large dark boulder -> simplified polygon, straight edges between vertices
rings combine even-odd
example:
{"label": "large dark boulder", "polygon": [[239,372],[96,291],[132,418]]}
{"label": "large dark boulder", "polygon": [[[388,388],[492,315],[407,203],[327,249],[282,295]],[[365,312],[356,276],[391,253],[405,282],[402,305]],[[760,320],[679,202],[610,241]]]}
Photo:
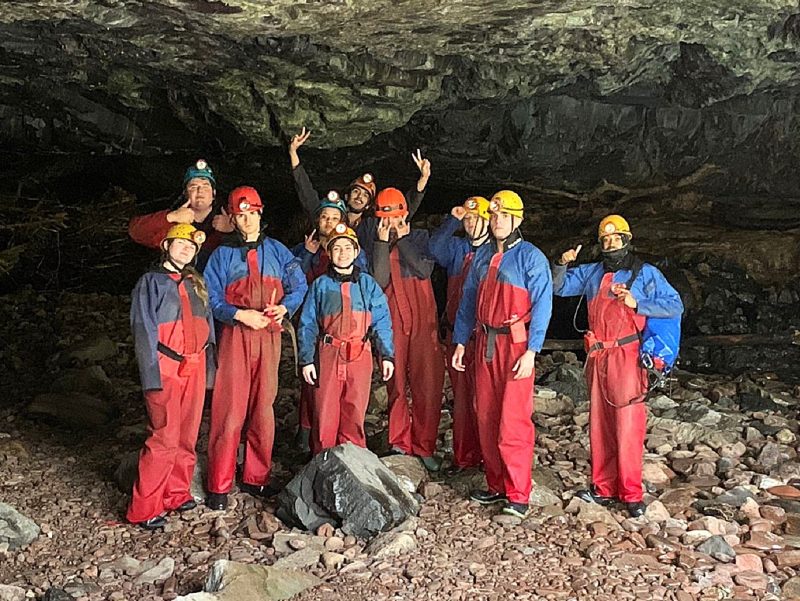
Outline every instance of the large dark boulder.
{"label": "large dark boulder", "polygon": [[404,487],[395,474],[371,451],[348,443],[320,453],[294,477],[278,497],[278,517],[288,524],[295,525],[314,531],[324,523],[334,524],[345,532],[363,538],[370,538],[381,532],[393,528],[418,511],[418,503]]}

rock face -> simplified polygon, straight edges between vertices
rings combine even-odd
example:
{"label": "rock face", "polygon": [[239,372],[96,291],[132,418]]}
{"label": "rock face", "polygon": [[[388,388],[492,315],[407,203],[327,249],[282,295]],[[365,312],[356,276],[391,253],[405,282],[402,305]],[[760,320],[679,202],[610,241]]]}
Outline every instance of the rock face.
{"label": "rock face", "polygon": [[197,597],[188,596],[192,599],[205,599],[221,601],[274,601],[291,598],[306,589],[320,584],[321,580],[314,575],[293,570],[287,570],[266,566],[250,565],[224,560],[219,560],[213,564],[206,583],[204,593],[199,593]]}
{"label": "rock face", "polygon": [[278,497],[279,507],[277,515],[284,521],[315,531],[323,523],[333,523],[347,533],[363,538],[370,538],[381,532],[396,526],[418,511],[418,504],[391,470],[384,465],[379,458],[370,451],[348,443],[320,453],[294,477]]}
{"label": "rock face", "polygon": [[[268,3],[245,0],[181,2],[174,0],[98,5],[90,0],[41,0],[35,3],[0,3],[0,45],[9,74],[0,84],[0,132],[9,148],[146,154],[172,148],[277,146],[303,124],[316,132],[312,144],[325,149],[368,145],[360,154],[381,160],[399,137],[410,147],[423,143],[435,150],[441,174],[533,179],[591,187],[607,176],[625,184],[681,176],[710,161],[731,173],[719,185],[790,194],[798,188],[799,123],[794,116],[797,76],[797,4],[790,0],[754,0],[741,9],[726,2],[619,4],[578,0],[542,6],[516,0],[478,0],[439,10],[437,4],[427,2],[423,20],[418,5],[381,0],[309,4],[278,0]],[[350,172],[352,153],[342,150],[331,163],[333,169]]]}
{"label": "rock face", "polygon": [[10,550],[18,549],[26,546],[39,536],[40,530],[39,526],[30,519],[16,511],[13,507],[0,501],[0,545],[7,544]]}

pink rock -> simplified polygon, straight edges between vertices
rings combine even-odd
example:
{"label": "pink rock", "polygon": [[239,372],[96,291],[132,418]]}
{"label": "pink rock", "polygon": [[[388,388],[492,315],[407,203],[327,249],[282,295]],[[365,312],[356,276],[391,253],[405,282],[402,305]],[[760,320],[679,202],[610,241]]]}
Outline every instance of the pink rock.
{"label": "pink rock", "polygon": [[763,572],[764,570],[761,557],[755,554],[738,554],[735,561],[735,565],[743,571],[752,572]]}
{"label": "pink rock", "polygon": [[755,591],[762,591],[766,590],[768,582],[768,578],[765,574],[758,572],[749,572],[745,571],[735,575],[733,580],[738,584],[744,586]]}

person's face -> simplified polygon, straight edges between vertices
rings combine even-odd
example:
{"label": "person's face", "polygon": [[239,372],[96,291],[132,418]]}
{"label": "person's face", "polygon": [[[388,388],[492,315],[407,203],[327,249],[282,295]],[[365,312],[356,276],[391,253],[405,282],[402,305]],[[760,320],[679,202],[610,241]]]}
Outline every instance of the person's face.
{"label": "person's face", "polygon": [[360,187],[355,187],[349,192],[348,199],[348,206],[358,211],[363,210],[368,205],[370,198],[367,191]]}
{"label": "person's face", "polygon": [[330,248],[330,258],[332,262],[336,267],[344,269],[352,265],[357,255],[356,248],[351,240],[344,238],[339,238],[333,242]]}
{"label": "person's face", "polygon": [[214,190],[209,180],[205,178],[193,178],[187,184],[185,190],[186,197],[190,204],[190,208],[196,211],[201,211],[211,208],[214,198]]}
{"label": "person's face", "polygon": [[620,234],[610,234],[602,237],[601,239],[602,249],[605,251],[610,251],[617,250],[623,248],[625,242],[624,237]]}
{"label": "person's face", "polygon": [[395,216],[387,218],[388,222],[390,228],[395,230],[402,226],[402,225],[406,220],[406,216]]}
{"label": "person's face", "polygon": [[480,216],[474,213],[468,212],[463,219],[463,224],[465,231],[470,238],[473,239],[480,237],[484,232],[484,221]]}
{"label": "person's face", "polygon": [[248,211],[234,215],[234,223],[241,234],[246,238],[256,235],[260,232],[261,220],[261,215],[259,211]]}
{"label": "person's face", "polygon": [[192,261],[197,251],[196,245],[192,242],[188,240],[176,238],[168,242],[167,252],[171,261],[181,269]]}
{"label": "person's face", "polygon": [[333,208],[325,208],[319,213],[317,224],[317,229],[320,236],[327,237],[329,236],[335,227],[341,220],[342,216],[340,211]]}
{"label": "person's face", "polygon": [[495,212],[491,214],[490,225],[494,237],[499,240],[504,240],[509,237],[512,232],[518,227],[520,220],[507,213],[501,212]]}

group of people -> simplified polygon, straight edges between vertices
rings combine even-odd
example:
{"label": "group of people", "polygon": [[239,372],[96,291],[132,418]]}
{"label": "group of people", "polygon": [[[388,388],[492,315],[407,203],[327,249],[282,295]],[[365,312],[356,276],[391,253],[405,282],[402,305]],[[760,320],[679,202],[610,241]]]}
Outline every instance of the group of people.
{"label": "group of people", "polygon": [[[208,164],[200,159],[185,172],[183,199],[177,208],[131,219],[129,230],[133,240],[161,251],[161,261],[138,281],[132,297],[131,321],[149,422],[149,436],[140,454],[139,473],[127,514],[128,520],[151,530],[165,526],[167,513],[195,508],[189,489],[196,458],[195,449],[206,391],[212,389],[208,455],[207,506],[225,510],[236,477],[237,449],[244,443],[240,490],[265,498],[277,492],[270,479],[282,331],[295,319],[302,380],[297,443],[314,453],[347,442],[366,447],[364,425],[375,361],[388,390],[390,453],[417,456],[431,472],[441,467],[436,448],[446,369],[453,386],[453,465],[457,468],[484,467],[488,489],[472,491],[469,498],[481,504],[504,503],[503,511],[521,517],[528,513],[535,434],[533,424],[535,356],[543,347],[554,296],[584,295],[588,298],[587,373],[591,397],[592,488],[577,493],[583,500],[604,504],[624,502],[632,516],[643,513],[641,477],[648,379],[641,362],[642,333],[651,320],[680,320],[681,298],[655,266],[642,263],[632,251],[632,233],[626,221],[616,214],[601,220],[598,235],[603,261],[571,268],[581,247],[567,251],[553,263],[519,232],[524,216],[523,200],[513,191],[501,190],[488,199],[475,195],[456,207],[434,233],[411,227],[411,218],[421,205],[431,173],[430,162],[418,152],[412,156],[420,174],[415,186],[405,193],[393,187],[379,188],[369,172],[353,180],[343,193],[317,193],[297,154],[311,134],[304,130],[290,140],[289,157],[298,196],[315,229],[291,250],[266,234],[261,195],[250,186],[235,187],[224,204],[215,202],[217,183]],[[448,275],[447,304],[440,318],[430,278],[437,263]]]}

